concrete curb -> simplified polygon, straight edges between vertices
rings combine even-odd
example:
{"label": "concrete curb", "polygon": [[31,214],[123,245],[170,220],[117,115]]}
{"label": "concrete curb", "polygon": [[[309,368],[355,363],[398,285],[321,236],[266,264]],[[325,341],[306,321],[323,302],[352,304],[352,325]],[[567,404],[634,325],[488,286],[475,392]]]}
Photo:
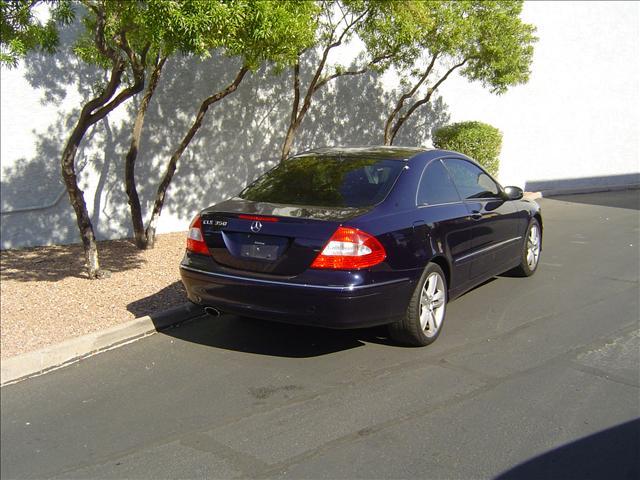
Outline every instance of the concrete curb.
{"label": "concrete curb", "polygon": [[102,351],[117,347],[139,338],[149,335],[177,324],[204,314],[203,309],[189,302],[154,315],[141,317],[107,329],[67,340],[61,343],[6,359],[1,362],[0,383],[3,386],[68,365],[82,359]]}

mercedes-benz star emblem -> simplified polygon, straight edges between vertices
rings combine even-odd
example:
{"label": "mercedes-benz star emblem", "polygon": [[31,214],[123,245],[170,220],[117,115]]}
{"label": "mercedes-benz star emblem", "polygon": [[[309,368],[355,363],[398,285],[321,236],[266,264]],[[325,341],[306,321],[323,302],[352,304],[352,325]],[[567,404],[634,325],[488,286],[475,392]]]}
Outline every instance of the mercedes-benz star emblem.
{"label": "mercedes-benz star emblem", "polygon": [[252,232],[256,233],[260,231],[262,227],[262,223],[259,221],[253,221],[250,228]]}

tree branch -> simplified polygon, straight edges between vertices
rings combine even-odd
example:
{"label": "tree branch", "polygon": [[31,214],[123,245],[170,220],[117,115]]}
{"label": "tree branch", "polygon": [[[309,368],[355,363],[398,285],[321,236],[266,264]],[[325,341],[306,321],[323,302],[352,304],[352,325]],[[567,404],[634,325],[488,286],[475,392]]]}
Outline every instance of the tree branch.
{"label": "tree branch", "polygon": [[329,82],[334,79],[344,76],[352,76],[359,75],[365,73],[369,70],[368,65],[359,70],[350,70],[338,72],[335,73],[326,77],[317,83],[314,89],[313,94]]}
{"label": "tree branch", "polygon": [[[288,155],[291,148],[296,131],[310,107],[314,93],[331,80],[339,76],[348,75],[356,75],[364,72],[367,70],[357,71],[337,72],[320,81],[321,76],[324,71],[330,51],[337,46],[341,45],[349,31],[368,14],[368,8],[347,22],[347,13],[342,9],[342,17],[338,23],[334,25],[330,22],[331,12],[327,13],[330,26],[330,34],[326,44],[323,49],[320,61],[308,86],[300,107],[300,74],[299,55],[298,60],[294,66],[294,101],[289,126],[283,144],[281,159],[284,160]],[[344,22],[346,23],[345,27],[335,41],[333,39],[338,26]],[[324,1],[325,11],[328,4]]]}
{"label": "tree branch", "polygon": [[114,94],[121,82],[121,79],[125,69],[124,62],[119,58],[114,64],[111,70],[109,81],[101,94],[86,103],[81,112],[81,117],[85,118],[89,118],[94,110],[100,106],[105,104]]}
{"label": "tree branch", "polygon": [[466,64],[469,59],[464,59],[463,61],[453,66],[431,87],[427,91],[427,93],[424,98],[414,103],[395,123],[392,129],[390,141],[392,142],[400,128],[404,123],[413,113],[417,109],[421,106],[429,102],[433,94],[437,89],[449,76],[452,72]]}
{"label": "tree branch", "polygon": [[385,143],[389,141],[391,126],[398,113],[400,112],[404,105],[405,101],[413,97],[429,76],[435,64],[438,54],[437,52],[436,52],[425,70],[411,90],[400,97],[394,108],[387,118],[384,129]]}
{"label": "tree branch", "polygon": [[[330,48],[336,47],[342,44],[342,42],[349,31],[358,23],[369,13],[369,9],[367,7],[361,14],[354,18],[347,24],[338,38],[334,43],[330,44]],[[340,23],[346,18],[344,16]]]}
{"label": "tree branch", "polygon": [[219,101],[236,90],[239,85],[248,71],[249,71],[249,67],[247,65],[243,65],[241,69],[238,72],[234,80],[227,87],[213,95],[207,98],[203,101],[203,105],[210,106],[210,105]]}
{"label": "tree branch", "polygon": [[370,67],[379,63],[384,60],[388,59],[393,55],[387,54],[376,57],[366,64],[365,66],[358,70],[348,70],[335,73],[326,77],[318,82],[315,87],[313,94],[333,79],[338,78],[344,76],[353,76],[363,74],[369,71]]}
{"label": "tree branch", "polygon": [[[330,51],[341,44],[349,30],[368,14],[368,8],[348,23],[336,41],[327,45],[324,49],[321,60],[311,81],[307,90],[302,107],[297,116],[297,121],[300,121],[310,107],[313,94],[320,88],[317,85],[326,63]],[[328,82],[323,82],[322,85],[326,84]]]}
{"label": "tree branch", "polygon": [[300,100],[300,68],[299,57],[294,66],[294,86],[293,84],[294,92],[294,99],[292,109],[291,118],[290,120],[291,124],[295,124],[297,120],[299,104]]}
{"label": "tree branch", "polygon": [[115,62],[119,59],[118,53],[105,42],[105,13],[104,9],[91,2],[86,1],[82,3],[92,10],[96,16],[96,23],[95,42],[99,52],[108,58]]}
{"label": "tree branch", "polygon": [[154,246],[157,220],[162,210],[167,191],[177,167],[177,163],[180,158],[201,126],[209,106],[235,91],[249,70],[248,66],[243,65],[232,82],[226,88],[207,98],[202,102],[191,126],[172,155],[167,166],[157,190],[153,208],[145,233],[150,247]]}
{"label": "tree branch", "polygon": [[144,78],[136,80],[134,84],[120,91],[117,96],[90,116],[91,123],[95,123],[103,118],[125,101],[141,91],[144,86]]}
{"label": "tree branch", "polygon": [[147,110],[153,95],[158,85],[161,73],[164,65],[167,59],[167,55],[161,58],[158,52],[154,62],[154,68],[143,96],[138,108],[132,130],[130,146],[125,158],[125,189],[128,199],[133,227],[136,246],[141,249],[146,249],[148,246],[148,239],[146,238],[140,201],[135,180],[135,166],[138,154],[141,135]]}

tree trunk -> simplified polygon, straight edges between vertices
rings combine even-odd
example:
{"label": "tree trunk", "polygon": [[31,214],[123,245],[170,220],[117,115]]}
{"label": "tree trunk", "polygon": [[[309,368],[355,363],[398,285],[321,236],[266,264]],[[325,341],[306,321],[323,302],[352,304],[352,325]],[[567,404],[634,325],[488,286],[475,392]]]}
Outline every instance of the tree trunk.
{"label": "tree trunk", "polygon": [[61,163],[61,173],[69,196],[70,202],[76,214],[76,218],[84,249],[86,263],[88,270],[88,275],[91,280],[99,277],[100,273],[100,268],[96,241],[91,220],[87,208],[84,198],[84,193],[78,185],[77,177],[75,171],[75,156],[81,140],[91,124],[88,119],[81,116],[68,141],[63,151]]}
{"label": "tree trunk", "polygon": [[392,145],[391,128],[391,124],[386,122],[384,132],[384,146],[388,146]]}
{"label": "tree trunk", "polygon": [[94,279],[103,276],[100,267],[96,241],[92,223],[84,198],[84,193],[79,186],[75,168],[75,158],[81,142],[88,129],[128,99],[142,90],[144,86],[144,74],[147,54],[150,44],[143,47],[142,52],[138,59],[129,46],[124,29],[115,38],[120,49],[127,54],[132,70],[134,83],[116,93],[121,84],[126,65],[115,49],[107,44],[105,40],[105,10],[104,5],[89,5],[96,15],[95,36],[95,44],[99,52],[111,60],[111,68],[109,81],[101,93],[84,104],[76,124],[63,150],[61,158],[61,174],[72,206],[75,212],[81,238],[83,243],[89,279]]}
{"label": "tree trunk", "polygon": [[293,67],[293,83],[294,97],[289,125],[283,144],[281,156],[281,162],[289,156],[298,126],[298,122],[300,95],[300,69],[299,56]]}
{"label": "tree trunk", "polygon": [[98,253],[93,226],[87,209],[83,190],[79,187],[75,168],[75,158],[80,144],[88,129],[97,122],[104,118],[119,105],[140,91],[144,84],[144,75],[137,75],[134,84],[122,90],[113,98],[116,91],[120,84],[124,69],[124,63],[120,60],[116,60],[113,65],[109,81],[103,92],[97,97],[87,102],[83,107],[77,122],[64,148],[61,159],[61,173],[71,204],[75,211],[77,223],[84,248],[89,278],[94,279],[101,277]]}
{"label": "tree trunk", "polygon": [[289,125],[285,138],[283,145],[281,156],[281,161],[286,159],[289,155],[292,147],[296,132],[299,126],[297,122],[294,122]]}
{"label": "tree trunk", "polygon": [[141,206],[137,190],[135,176],[135,166],[139,148],[140,139],[147,110],[152,97],[158,84],[162,69],[165,63],[167,58],[164,57],[157,62],[144,95],[139,106],[133,126],[131,143],[125,159],[125,188],[129,203],[134,234],[135,242],[138,249],[146,249],[148,246],[148,241],[144,226]]}
{"label": "tree trunk", "polygon": [[177,163],[183,153],[201,126],[206,113],[210,105],[219,101],[236,90],[246,74],[249,70],[247,66],[243,66],[236,76],[233,82],[224,89],[213,95],[205,99],[200,106],[193,123],[168,162],[167,167],[159,185],[157,191],[153,209],[146,230],[147,248],[153,248],[155,245],[157,222],[162,210],[166,196],[167,191],[177,167]]}

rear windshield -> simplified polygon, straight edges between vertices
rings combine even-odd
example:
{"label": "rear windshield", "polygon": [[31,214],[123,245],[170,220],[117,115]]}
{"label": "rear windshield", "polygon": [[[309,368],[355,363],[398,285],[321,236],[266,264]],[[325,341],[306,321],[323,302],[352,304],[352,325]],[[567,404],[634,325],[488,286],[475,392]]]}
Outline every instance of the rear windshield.
{"label": "rear windshield", "polygon": [[400,160],[388,160],[357,158],[343,158],[320,156],[306,156],[286,160],[259,178],[241,192],[240,197],[246,200],[285,204],[333,207],[362,207],[375,205],[385,198],[393,186],[405,163]]}

